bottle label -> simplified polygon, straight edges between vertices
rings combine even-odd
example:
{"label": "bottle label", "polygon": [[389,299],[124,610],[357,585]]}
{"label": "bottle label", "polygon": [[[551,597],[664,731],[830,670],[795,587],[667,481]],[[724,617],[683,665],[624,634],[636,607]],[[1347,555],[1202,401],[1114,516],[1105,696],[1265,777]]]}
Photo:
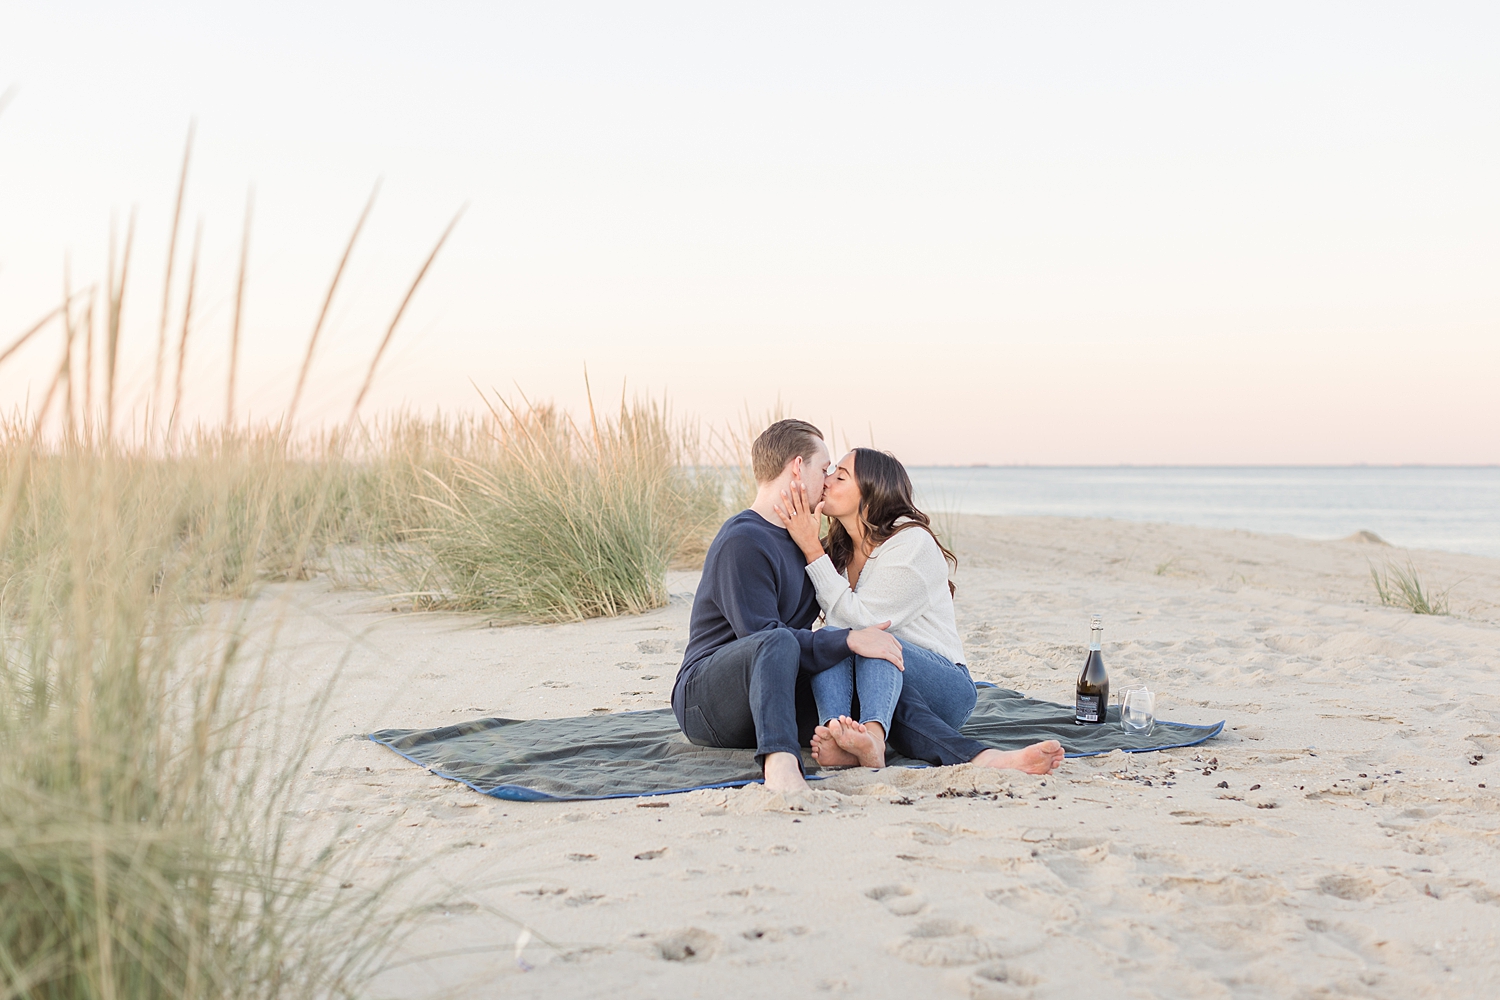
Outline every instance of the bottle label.
{"label": "bottle label", "polygon": [[1076,701],[1075,717],[1077,722],[1096,723],[1100,722],[1100,705],[1101,699],[1099,695],[1090,695],[1078,694]]}

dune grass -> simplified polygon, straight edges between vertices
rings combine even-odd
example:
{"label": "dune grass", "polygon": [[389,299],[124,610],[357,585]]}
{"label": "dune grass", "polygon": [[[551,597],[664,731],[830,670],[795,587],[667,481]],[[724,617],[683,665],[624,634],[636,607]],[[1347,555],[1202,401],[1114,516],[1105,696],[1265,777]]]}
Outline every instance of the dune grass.
{"label": "dune grass", "polygon": [[[0,365],[32,339],[62,333],[62,360],[36,410],[0,417],[0,999],[354,997],[367,987],[422,908],[393,894],[411,867],[371,883],[357,875],[360,848],[313,835],[297,823],[315,722],[333,689],[323,691],[308,709],[288,710],[278,700],[273,657],[277,616],[261,586],[329,571],[339,583],[402,591],[413,607],[471,609],[510,619],[554,621],[643,611],[664,604],[666,567],[698,560],[744,478],[736,459],[712,461],[692,423],[673,419],[663,401],[622,401],[617,413],[577,420],[547,405],[497,403],[478,415],[359,419],[358,410],[404,310],[450,231],[445,231],[396,311],[346,423],[328,430],[295,433],[292,424],[232,425],[196,427],[182,421],[183,362],[190,339],[197,253],[188,269],[180,335],[166,338],[171,266],[158,330],[155,399],[171,397],[171,411],[128,424],[119,416],[116,379],[134,216],[101,294],[78,292],[0,352]],[[232,402],[249,227],[247,208],[226,397]],[[293,395],[300,396],[323,319],[319,317]],[[359,230],[358,225],[327,293],[331,303]]]}
{"label": "dune grass", "polygon": [[1405,566],[1388,562],[1380,571],[1371,564],[1370,573],[1378,598],[1383,606],[1402,608],[1416,614],[1435,615],[1449,615],[1448,595],[1451,588],[1439,591],[1424,583],[1413,563],[1409,559]]}
{"label": "dune grass", "polygon": [[100,441],[72,437],[37,455],[26,427],[0,427],[0,459],[10,483],[23,482],[0,536],[0,997],[64,998],[345,996],[359,992],[404,924],[388,910],[389,886],[340,891],[354,856],[309,839],[289,824],[313,719],[273,715],[267,660],[245,657],[248,605],[242,598],[275,564],[263,565],[259,551],[281,553],[280,569],[295,558],[284,538],[314,484],[291,472],[276,480],[264,451],[205,438],[201,454],[169,459],[141,456]]}
{"label": "dune grass", "polygon": [[428,507],[428,521],[415,538],[429,554],[439,588],[429,595],[431,604],[492,612],[504,617],[537,621],[557,621],[641,612],[666,603],[665,572],[669,565],[701,559],[707,538],[724,518],[723,479],[717,470],[698,466],[689,452],[690,436],[673,424],[664,404],[622,402],[617,414],[601,419],[592,413],[584,426],[549,407],[493,410],[468,438],[475,446],[469,454],[451,454],[445,473],[421,469],[428,486],[419,497]]}
{"label": "dune grass", "polygon": [[340,889],[354,861],[331,843],[307,843],[291,822],[315,715],[299,720],[276,714],[268,659],[243,654],[261,584],[330,569],[349,582],[404,587],[416,606],[481,610],[508,620],[554,621],[639,612],[665,603],[664,572],[673,562],[692,564],[723,517],[733,472],[702,465],[691,425],[673,422],[664,405],[640,401],[582,423],[543,405],[460,418],[399,417],[295,441],[276,428],[203,431],[130,447],[75,427],[54,440],[40,437],[34,421],[0,422],[0,466],[6,481],[0,524],[0,997],[352,996],[377,971],[406,922],[391,910],[388,888]]}

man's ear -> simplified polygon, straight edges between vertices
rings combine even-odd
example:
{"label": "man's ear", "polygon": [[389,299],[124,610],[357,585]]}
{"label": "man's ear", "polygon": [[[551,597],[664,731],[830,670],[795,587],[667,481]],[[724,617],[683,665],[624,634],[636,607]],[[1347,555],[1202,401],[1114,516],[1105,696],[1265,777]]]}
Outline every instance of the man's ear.
{"label": "man's ear", "polygon": [[791,474],[795,478],[801,478],[802,469],[804,460],[802,456],[795,456],[788,464]]}

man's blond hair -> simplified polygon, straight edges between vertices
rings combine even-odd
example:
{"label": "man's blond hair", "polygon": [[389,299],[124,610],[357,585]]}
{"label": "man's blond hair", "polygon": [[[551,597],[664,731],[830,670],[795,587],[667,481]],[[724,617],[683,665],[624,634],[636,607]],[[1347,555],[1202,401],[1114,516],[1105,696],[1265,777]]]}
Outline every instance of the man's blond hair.
{"label": "man's blond hair", "polygon": [[772,424],[755,439],[751,449],[752,469],[758,483],[771,482],[777,478],[791,459],[800,456],[810,461],[817,452],[817,443],[824,440],[822,433],[815,425],[801,419],[783,419]]}

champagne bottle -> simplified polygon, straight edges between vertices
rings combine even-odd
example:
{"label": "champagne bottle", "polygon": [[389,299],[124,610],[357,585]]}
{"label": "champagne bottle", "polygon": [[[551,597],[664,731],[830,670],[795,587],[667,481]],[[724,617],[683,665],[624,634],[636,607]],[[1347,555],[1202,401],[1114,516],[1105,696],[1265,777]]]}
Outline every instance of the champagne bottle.
{"label": "champagne bottle", "polygon": [[1102,619],[1096,614],[1092,617],[1090,647],[1086,661],[1077,681],[1076,694],[1075,724],[1080,725],[1105,723],[1108,704],[1109,684],[1101,653]]}

